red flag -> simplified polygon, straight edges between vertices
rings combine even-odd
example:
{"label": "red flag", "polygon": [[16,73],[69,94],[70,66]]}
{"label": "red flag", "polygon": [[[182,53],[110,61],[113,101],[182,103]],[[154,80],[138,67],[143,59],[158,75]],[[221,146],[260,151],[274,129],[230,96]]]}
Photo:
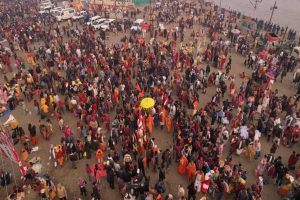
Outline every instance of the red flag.
{"label": "red flag", "polygon": [[141,109],[139,112],[138,121],[137,119],[138,130],[143,130],[144,129],[143,124],[143,117]]}
{"label": "red flag", "polygon": [[168,97],[169,99],[168,94],[165,94],[163,104],[163,106],[167,106],[168,104]]}
{"label": "red flag", "polygon": [[210,183],[210,180],[204,180],[203,182],[202,180],[201,189],[202,193],[207,193]]}

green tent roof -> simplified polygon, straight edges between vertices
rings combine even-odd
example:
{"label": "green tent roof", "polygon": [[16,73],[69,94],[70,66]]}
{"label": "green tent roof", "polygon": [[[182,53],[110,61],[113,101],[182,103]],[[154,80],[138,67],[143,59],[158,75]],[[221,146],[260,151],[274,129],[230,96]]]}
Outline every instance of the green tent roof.
{"label": "green tent roof", "polygon": [[133,0],[134,4],[136,4],[137,5],[150,3],[150,0]]}

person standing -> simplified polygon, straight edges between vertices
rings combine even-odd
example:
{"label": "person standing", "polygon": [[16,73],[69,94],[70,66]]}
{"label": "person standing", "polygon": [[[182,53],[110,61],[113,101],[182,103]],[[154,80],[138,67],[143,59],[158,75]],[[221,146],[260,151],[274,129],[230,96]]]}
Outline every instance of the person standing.
{"label": "person standing", "polygon": [[226,66],[226,70],[230,71],[232,62],[232,57],[230,56],[228,60],[228,62]]}
{"label": "person standing", "polygon": [[159,181],[164,181],[165,179],[165,173],[161,167],[158,167],[159,171]]}
{"label": "person standing", "polygon": [[295,155],[297,154],[296,153],[294,150],[289,158],[288,162],[288,166],[290,170],[295,170],[295,167],[298,160],[299,160],[300,154]]}
{"label": "person standing", "polygon": [[81,195],[84,195],[86,198],[87,194],[87,188],[86,190],[87,183],[81,176],[79,179],[79,186]]}
{"label": "person standing", "polygon": [[92,182],[92,170],[88,163],[86,165],[86,172],[88,176],[89,182]]}
{"label": "person standing", "polygon": [[73,145],[71,149],[71,153],[69,154],[69,158],[71,162],[71,165],[72,169],[77,169],[76,164],[77,159],[78,161],[78,155],[76,151],[75,145]]}
{"label": "person standing", "polygon": [[191,182],[188,187],[188,199],[187,200],[193,199],[191,200],[196,200],[196,190],[193,182]]}
{"label": "person standing", "polygon": [[110,165],[107,170],[107,180],[109,184],[110,188],[114,190],[114,171]]}
{"label": "person standing", "polygon": [[260,157],[261,151],[261,144],[259,140],[255,140],[254,147],[256,152],[255,155],[255,159],[258,159]]}
{"label": "person standing", "polygon": [[67,200],[67,192],[64,186],[63,186],[59,183],[57,186],[57,193],[59,200]]}
{"label": "person standing", "polygon": [[184,188],[180,185],[178,187],[178,195],[179,199],[184,199],[185,197],[185,192]]}
{"label": "person standing", "polygon": [[98,188],[96,182],[94,182],[93,185],[92,194],[92,198],[93,196],[94,200],[100,200],[101,198]]}

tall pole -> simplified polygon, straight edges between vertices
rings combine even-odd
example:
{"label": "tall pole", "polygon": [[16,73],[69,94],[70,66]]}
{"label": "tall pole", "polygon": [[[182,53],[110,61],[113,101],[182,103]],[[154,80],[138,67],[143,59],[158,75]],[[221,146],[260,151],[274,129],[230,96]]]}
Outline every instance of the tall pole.
{"label": "tall pole", "polygon": [[254,3],[250,0],[249,1],[255,10],[257,7],[258,3],[261,3],[263,1],[261,0],[255,0],[255,3]]}
{"label": "tall pole", "polygon": [[150,8],[149,12],[150,18],[150,25],[152,26],[153,23],[152,18],[152,0],[150,0]]}
{"label": "tall pole", "polygon": [[272,10],[270,18],[269,23],[271,23],[275,9],[279,8],[276,6],[276,2],[275,0],[274,5],[275,6],[271,7],[271,11]]}
{"label": "tall pole", "polygon": [[150,37],[154,36],[153,35],[153,29],[154,31],[153,25],[153,21],[152,16],[153,18],[152,14],[152,10],[153,12],[152,7],[152,0],[150,0],[149,14],[150,20],[149,18],[150,22],[150,26],[149,29],[150,33]]}

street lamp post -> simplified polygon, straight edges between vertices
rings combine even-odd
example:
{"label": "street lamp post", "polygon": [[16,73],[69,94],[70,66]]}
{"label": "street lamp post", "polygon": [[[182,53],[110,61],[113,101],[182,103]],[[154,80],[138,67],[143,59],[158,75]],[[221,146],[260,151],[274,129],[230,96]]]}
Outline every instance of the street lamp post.
{"label": "street lamp post", "polygon": [[270,18],[269,23],[271,23],[273,16],[275,10],[279,8],[277,7],[276,3],[277,3],[275,0],[274,5],[274,6],[270,8],[272,12],[271,11],[271,15]]}

